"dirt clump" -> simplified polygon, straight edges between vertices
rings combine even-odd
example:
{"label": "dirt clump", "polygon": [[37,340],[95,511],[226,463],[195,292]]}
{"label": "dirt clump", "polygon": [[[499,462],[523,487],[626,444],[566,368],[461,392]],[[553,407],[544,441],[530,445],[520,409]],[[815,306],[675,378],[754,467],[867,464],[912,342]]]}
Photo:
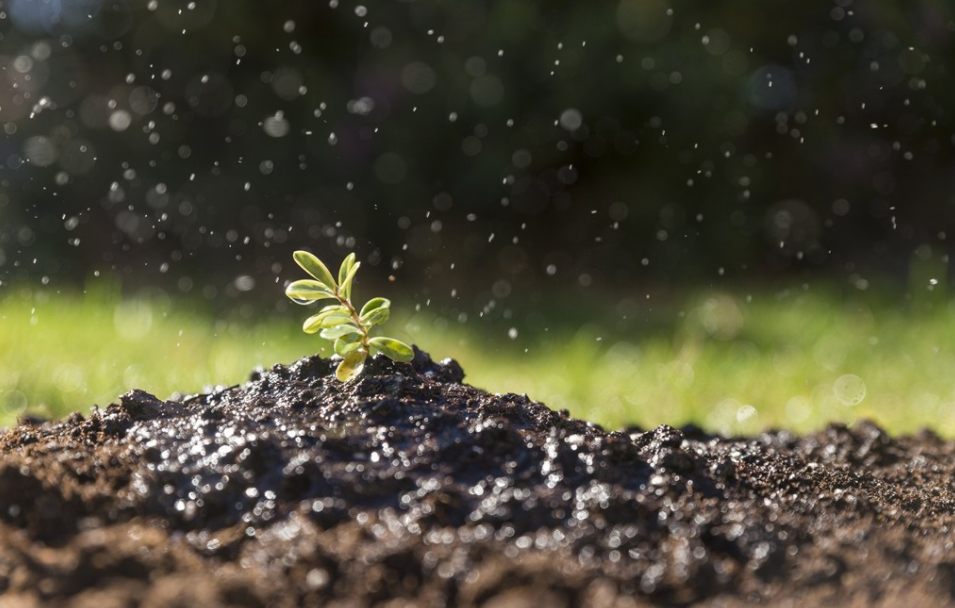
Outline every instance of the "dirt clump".
{"label": "dirt clump", "polygon": [[330,606],[595,607],[666,605],[737,606],[756,603],[794,606],[955,605],[955,445],[930,433],[892,439],[874,425],[834,426],[804,438],[778,431],[747,438],[723,438],[692,427],[608,431],[515,394],[492,395],[463,383],[464,371],[452,360],[437,363],[418,350],[410,365],[374,357],[361,377],[344,385],[334,379],[332,362],[313,357],[254,373],[244,386],[167,401],[133,390],[108,407],[53,423],[27,423],[0,435],[0,608],[52,606]]}

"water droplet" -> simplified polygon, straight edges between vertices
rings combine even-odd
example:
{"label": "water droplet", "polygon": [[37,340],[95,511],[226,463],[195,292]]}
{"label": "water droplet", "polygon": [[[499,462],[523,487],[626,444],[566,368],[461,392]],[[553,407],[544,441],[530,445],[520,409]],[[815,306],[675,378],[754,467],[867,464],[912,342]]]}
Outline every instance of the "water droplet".
{"label": "water droplet", "polygon": [[751,405],[743,405],[738,408],[736,416],[737,418],[737,422],[741,424],[754,420],[758,413],[755,407]]}
{"label": "water droplet", "polygon": [[52,139],[44,136],[35,136],[26,140],[23,145],[23,153],[31,164],[40,167],[45,167],[51,165],[57,160],[58,152]]}
{"label": "water droplet", "polygon": [[275,115],[267,117],[263,123],[263,128],[267,135],[276,138],[280,138],[288,134],[290,127],[289,121],[284,118],[284,114],[278,111]]}
{"label": "water droplet", "polygon": [[581,127],[583,122],[581,113],[577,109],[569,108],[562,113],[559,120],[561,127],[569,131],[573,131]]}
{"label": "water droplet", "polygon": [[843,405],[854,406],[862,402],[866,395],[866,386],[863,380],[858,376],[851,374],[847,374],[838,378],[835,382],[833,388],[834,395]]}
{"label": "water droplet", "polygon": [[117,110],[111,114],[108,121],[111,129],[118,132],[124,131],[131,125],[131,116],[129,112],[125,110]]}

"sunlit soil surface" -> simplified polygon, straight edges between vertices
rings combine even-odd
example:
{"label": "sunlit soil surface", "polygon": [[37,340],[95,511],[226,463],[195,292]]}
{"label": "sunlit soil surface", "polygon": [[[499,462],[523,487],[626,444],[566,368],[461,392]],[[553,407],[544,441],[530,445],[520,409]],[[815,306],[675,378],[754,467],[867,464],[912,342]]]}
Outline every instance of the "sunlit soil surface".
{"label": "sunlit soil surface", "polygon": [[[510,319],[486,320],[473,316],[466,322],[431,309],[402,314],[401,297],[394,297],[397,320],[391,324],[397,338],[422,345],[438,357],[453,356],[468,370],[467,382],[491,391],[525,393],[555,409],[569,409],[573,415],[609,426],[695,423],[721,433],[749,433],[774,426],[800,431],[819,429],[829,422],[872,418],[894,434],[929,427],[947,436],[955,436],[955,342],[948,339],[955,315],[944,301],[904,305],[856,298],[849,301],[812,292],[754,293],[704,292],[650,308],[578,310],[574,319],[555,311],[516,308]],[[287,314],[264,317],[238,311],[217,318],[189,304],[161,298],[120,299],[111,295],[65,296],[22,291],[0,299],[0,426],[30,413],[54,417],[108,403],[130,388],[141,388],[162,397],[245,382],[250,368],[294,360],[318,350],[321,341],[298,330],[307,310],[293,306]]]}
{"label": "sunlit soil surface", "polygon": [[465,373],[451,358],[438,363],[420,350],[409,364],[373,356],[359,377],[344,385],[335,378],[333,362],[313,356],[256,373],[241,387],[165,401],[140,390],[129,391],[103,410],[47,424],[25,423],[0,436],[0,606],[15,608],[86,606],[244,606],[250,608],[424,606],[602,608],[789,606],[795,607],[952,606],[955,550],[950,539],[955,519],[955,444],[929,432],[893,438],[872,423],[833,426],[801,437],[786,430],[735,439],[709,434],[694,426],[608,431],[513,393],[494,395],[460,383]]}

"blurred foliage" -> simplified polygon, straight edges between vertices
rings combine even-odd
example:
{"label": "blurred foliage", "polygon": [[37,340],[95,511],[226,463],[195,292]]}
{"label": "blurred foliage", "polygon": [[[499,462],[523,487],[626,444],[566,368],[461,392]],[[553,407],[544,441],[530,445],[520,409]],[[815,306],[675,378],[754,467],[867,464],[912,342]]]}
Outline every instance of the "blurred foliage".
{"label": "blurred foliage", "polygon": [[453,314],[486,311],[488,302],[547,289],[579,291],[767,277],[833,275],[863,289],[876,273],[903,278],[913,265],[933,268],[918,282],[945,278],[948,234],[955,218],[952,56],[955,27],[952,5],[942,0],[852,2],[623,0],[605,3],[555,3],[536,0],[233,2],[209,0],[0,0],[0,256],[0,283],[74,282],[99,274],[217,301],[287,278],[287,253],[301,246],[337,258],[355,249],[381,282],[390,276],[421,297],[463,300]]}
{"label": "blurred foliage", "polygon": [[[424,347],[437,359],[453,355],[464,366],[467,382],[491,391],[525,393],[555,409],[567,408],[575,415],[609,426],[695,423],[725,433],[748,433],[773,426],[798,431],[818,429],[830,422],[872,418],[896,434],[928,427],[955,438],[955,399],[951,371],[955,366],[955,346],[947,338],[955,319],[955,304],[937,290],[926,291],[923,298],[901,302],[896,295],[854,297],[801,289],[772,292],[739,289],[712,291],[635,304],[624,313],[615,305],[574,301],[525,307],[526,315],[481,326],[454,322],[427,309],[395,318],[396,336]],[[84,297],[52,294],[49,290],[19,290],[0,301],[0,427],[27,413],[61,416],[73,410],[88,411],[92,403],[104,405],[135,386],[164,398],[175,392],[197,392],[245,381],[254,366],[289,363],[316,350],[317,338],[300,333],[297,320],[284,315],[250,318],[244,308],[216,316],[205,306],[188,306],[148,294],[123,300],[117,290],[100,286]]]}

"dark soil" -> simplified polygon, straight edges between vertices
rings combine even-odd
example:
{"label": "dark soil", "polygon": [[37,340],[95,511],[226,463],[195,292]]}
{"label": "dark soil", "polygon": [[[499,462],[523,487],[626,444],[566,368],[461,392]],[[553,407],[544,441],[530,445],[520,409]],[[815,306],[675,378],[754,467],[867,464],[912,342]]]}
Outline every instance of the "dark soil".
{"label": "dark soil", "polygon": [[929,606],[955,604],[955,445],[926,432],[914,437],[891,438],[873,424],[832,428],[805,438],[778,431],[748,438],[723,438],[693,428],[607,431],[515,394],[493,395],[463,384],[463,371],[452,361],[436,364],[420,351],[412,365],[374,359],[360,378],[344,386],[333,379],[331,363],[314,357],[254,374],[244,386],[167,402],[137,390],[87,417],[75,414],[62,423],[24,424],[0,436],[0,607],[113,606],[376,606],[595,607],[664,605]]}

